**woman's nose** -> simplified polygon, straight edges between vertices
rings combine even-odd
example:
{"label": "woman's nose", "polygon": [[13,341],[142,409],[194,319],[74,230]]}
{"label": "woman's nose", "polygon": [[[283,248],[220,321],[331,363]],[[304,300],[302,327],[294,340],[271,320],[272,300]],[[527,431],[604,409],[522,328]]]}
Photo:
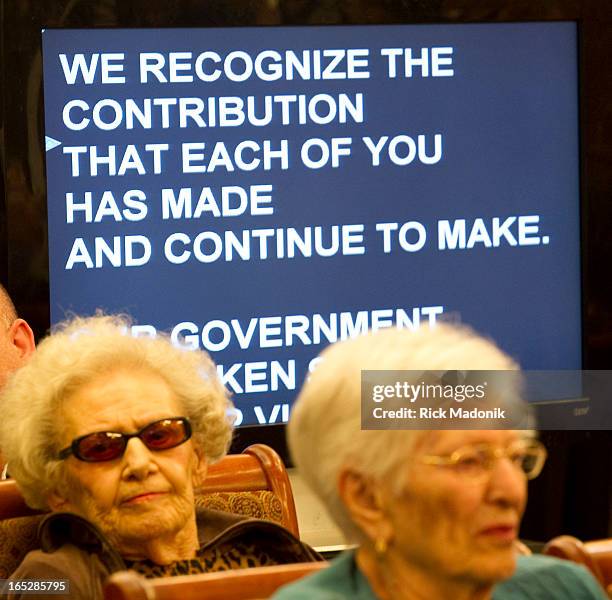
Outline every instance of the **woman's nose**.
{"label": "woman's nose", "polygon": [[154,460],[153,454],[139,438],[135,437],[129,440],[126,447],[123,458],[123,473],[124,477],[131,478],[142,479],[157,470],[157,465]]}
{"label": "woman's nose", "polygon": [[489,480],[488,491],[488,496],[490,501],[518,508],[522,510],[526,502],[527,488],[527,479],[522,469],[507,458],[499,458],[492,467]]}

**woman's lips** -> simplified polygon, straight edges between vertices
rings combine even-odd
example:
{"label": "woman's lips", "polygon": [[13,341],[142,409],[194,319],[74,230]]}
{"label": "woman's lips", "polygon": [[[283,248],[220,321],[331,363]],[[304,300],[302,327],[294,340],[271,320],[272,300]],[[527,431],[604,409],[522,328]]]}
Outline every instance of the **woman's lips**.
{"label": "woman's lips", "polygon": [[156,499],[161,496],[165,494],[165,492],[145,492],[140,494],[130,497],[122,502],[122,504],[131,505],[139,504],[148,502]]}
{"label": "woman's lips", "polygon": [[513,525],[508,525],[501,524],[497,525],[493,525],[485,528],[480,531],[479,535],[484,536],[489,539],[490,539],[502,542],[513,542],[517,537],[517,527]]}

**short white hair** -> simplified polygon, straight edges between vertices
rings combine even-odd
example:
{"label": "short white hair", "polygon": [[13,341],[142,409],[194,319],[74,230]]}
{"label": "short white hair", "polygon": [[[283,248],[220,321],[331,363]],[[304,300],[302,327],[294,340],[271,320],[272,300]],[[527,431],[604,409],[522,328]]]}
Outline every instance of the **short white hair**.
{"label": "short white hair", "polygon": [[[363,542],[363,534],[351,520],[339,496],[338,483],[340,473],[347,467],[380,481],[395,471],[411,452],[422,431],[361,430],[361,370],[374,370],[442,371],[451,370],[518,370],[517,363],[497,347],[495,343],[478,335],[466,326],[439,323],[434,328],[422,327],[415,331],[403,329],[388,329],[333,344],[321,354],[321,360],[304,385],[294,405],[288,427],[288,442],[293,461],[305,481],[320,498],[349,541]],[[510,382],[517,385],[517,389],[508,391],[519,399],[518,379]]]}
{"label": "short white hair", "polygon": [[140,370],[160,376],[178,398],[192,426],[194,443],[209,461],[217,461],[227,452],[232,434],[232,422],[229,416],[232,406],[225,389],[218,378],[214,363],[206,353],[199,350],[189,351],[175,347],[165,335],[160,334],[155,338],[130,336],[130,319],[120,316],[97,316],[86,318],[76,318],[60,325],[41,342],[29,362],[15,374],[3,392],[2,414],[0,418],[0,447],[9,465],[10,474],[16,480],[29,506],[46,510],[48,494],[64,480],[64,462],[58,459],[62,424],[57,417],[62,402],[96,377],[123,369]]}

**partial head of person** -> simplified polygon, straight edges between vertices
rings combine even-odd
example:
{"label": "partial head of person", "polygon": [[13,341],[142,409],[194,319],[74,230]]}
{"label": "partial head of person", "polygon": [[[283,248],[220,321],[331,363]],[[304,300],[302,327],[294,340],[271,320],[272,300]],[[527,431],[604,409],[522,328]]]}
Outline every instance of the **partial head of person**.
{"label": "partial head of person", "polygon": [[26,321],[18,316],[14,305],[5,288],[0,284],[0,391],[11,374],[24,365],[35,349],[35,342],[32,330]]}
{"label": "partial head of person", "polygon": [[77,318],[58,327],[42,341],[32,359],[7,382],[0,433],[0,440],[13,476],[30,507],[75,513],[97,526],[123,557],[146,558],[161,564],[192,556],[197,544],[194,491],[205,476],[208,463],[222,458],[230,443],[232,426],[227,414],[231,405],[210,358],[203,352],[177,349],[165,336],[132,338],[127,320],[119,317],[99,316],[88,318]]}
{"label": "partial head of person", "polygon": [[[444,373],[450,370],[517,371],[518,365],[491,341],[480,336],[467,327],[441,323],[433,328],[423,327],[415,331],[389,329],[334,344],[322,353],[320,362],[303,387],[294,406],[288,429],[289,448],[299,472],[322,500],[349,541],[357,544],[356,562],[378,598],[487,598],[494,584],[513,575],[516,562],[516,541],[527,498],[527,481],[539,474],[547,453],[528,431],[485,428],[466,430],[364,430],[361,426],[361,370],[407,371]],[[520,377],[507,377],[503,394],[505,404],[521,403]]]}

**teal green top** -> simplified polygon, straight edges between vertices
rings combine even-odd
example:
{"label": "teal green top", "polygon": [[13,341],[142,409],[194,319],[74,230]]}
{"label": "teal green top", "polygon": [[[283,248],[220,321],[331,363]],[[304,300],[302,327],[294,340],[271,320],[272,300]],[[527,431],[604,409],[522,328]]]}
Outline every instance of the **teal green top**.
{"label": "teal green top", "polygon": [[[519,556],[516,572],[510,579],[494,587],[493,600],[607,600],[604,591],[590,573],[580,565],[540,555]],[[368,582],[356,565],[353,550],[342,554],[331,563],[329,568],[284,587],[273,596],[273,600],[377,600]]]}

